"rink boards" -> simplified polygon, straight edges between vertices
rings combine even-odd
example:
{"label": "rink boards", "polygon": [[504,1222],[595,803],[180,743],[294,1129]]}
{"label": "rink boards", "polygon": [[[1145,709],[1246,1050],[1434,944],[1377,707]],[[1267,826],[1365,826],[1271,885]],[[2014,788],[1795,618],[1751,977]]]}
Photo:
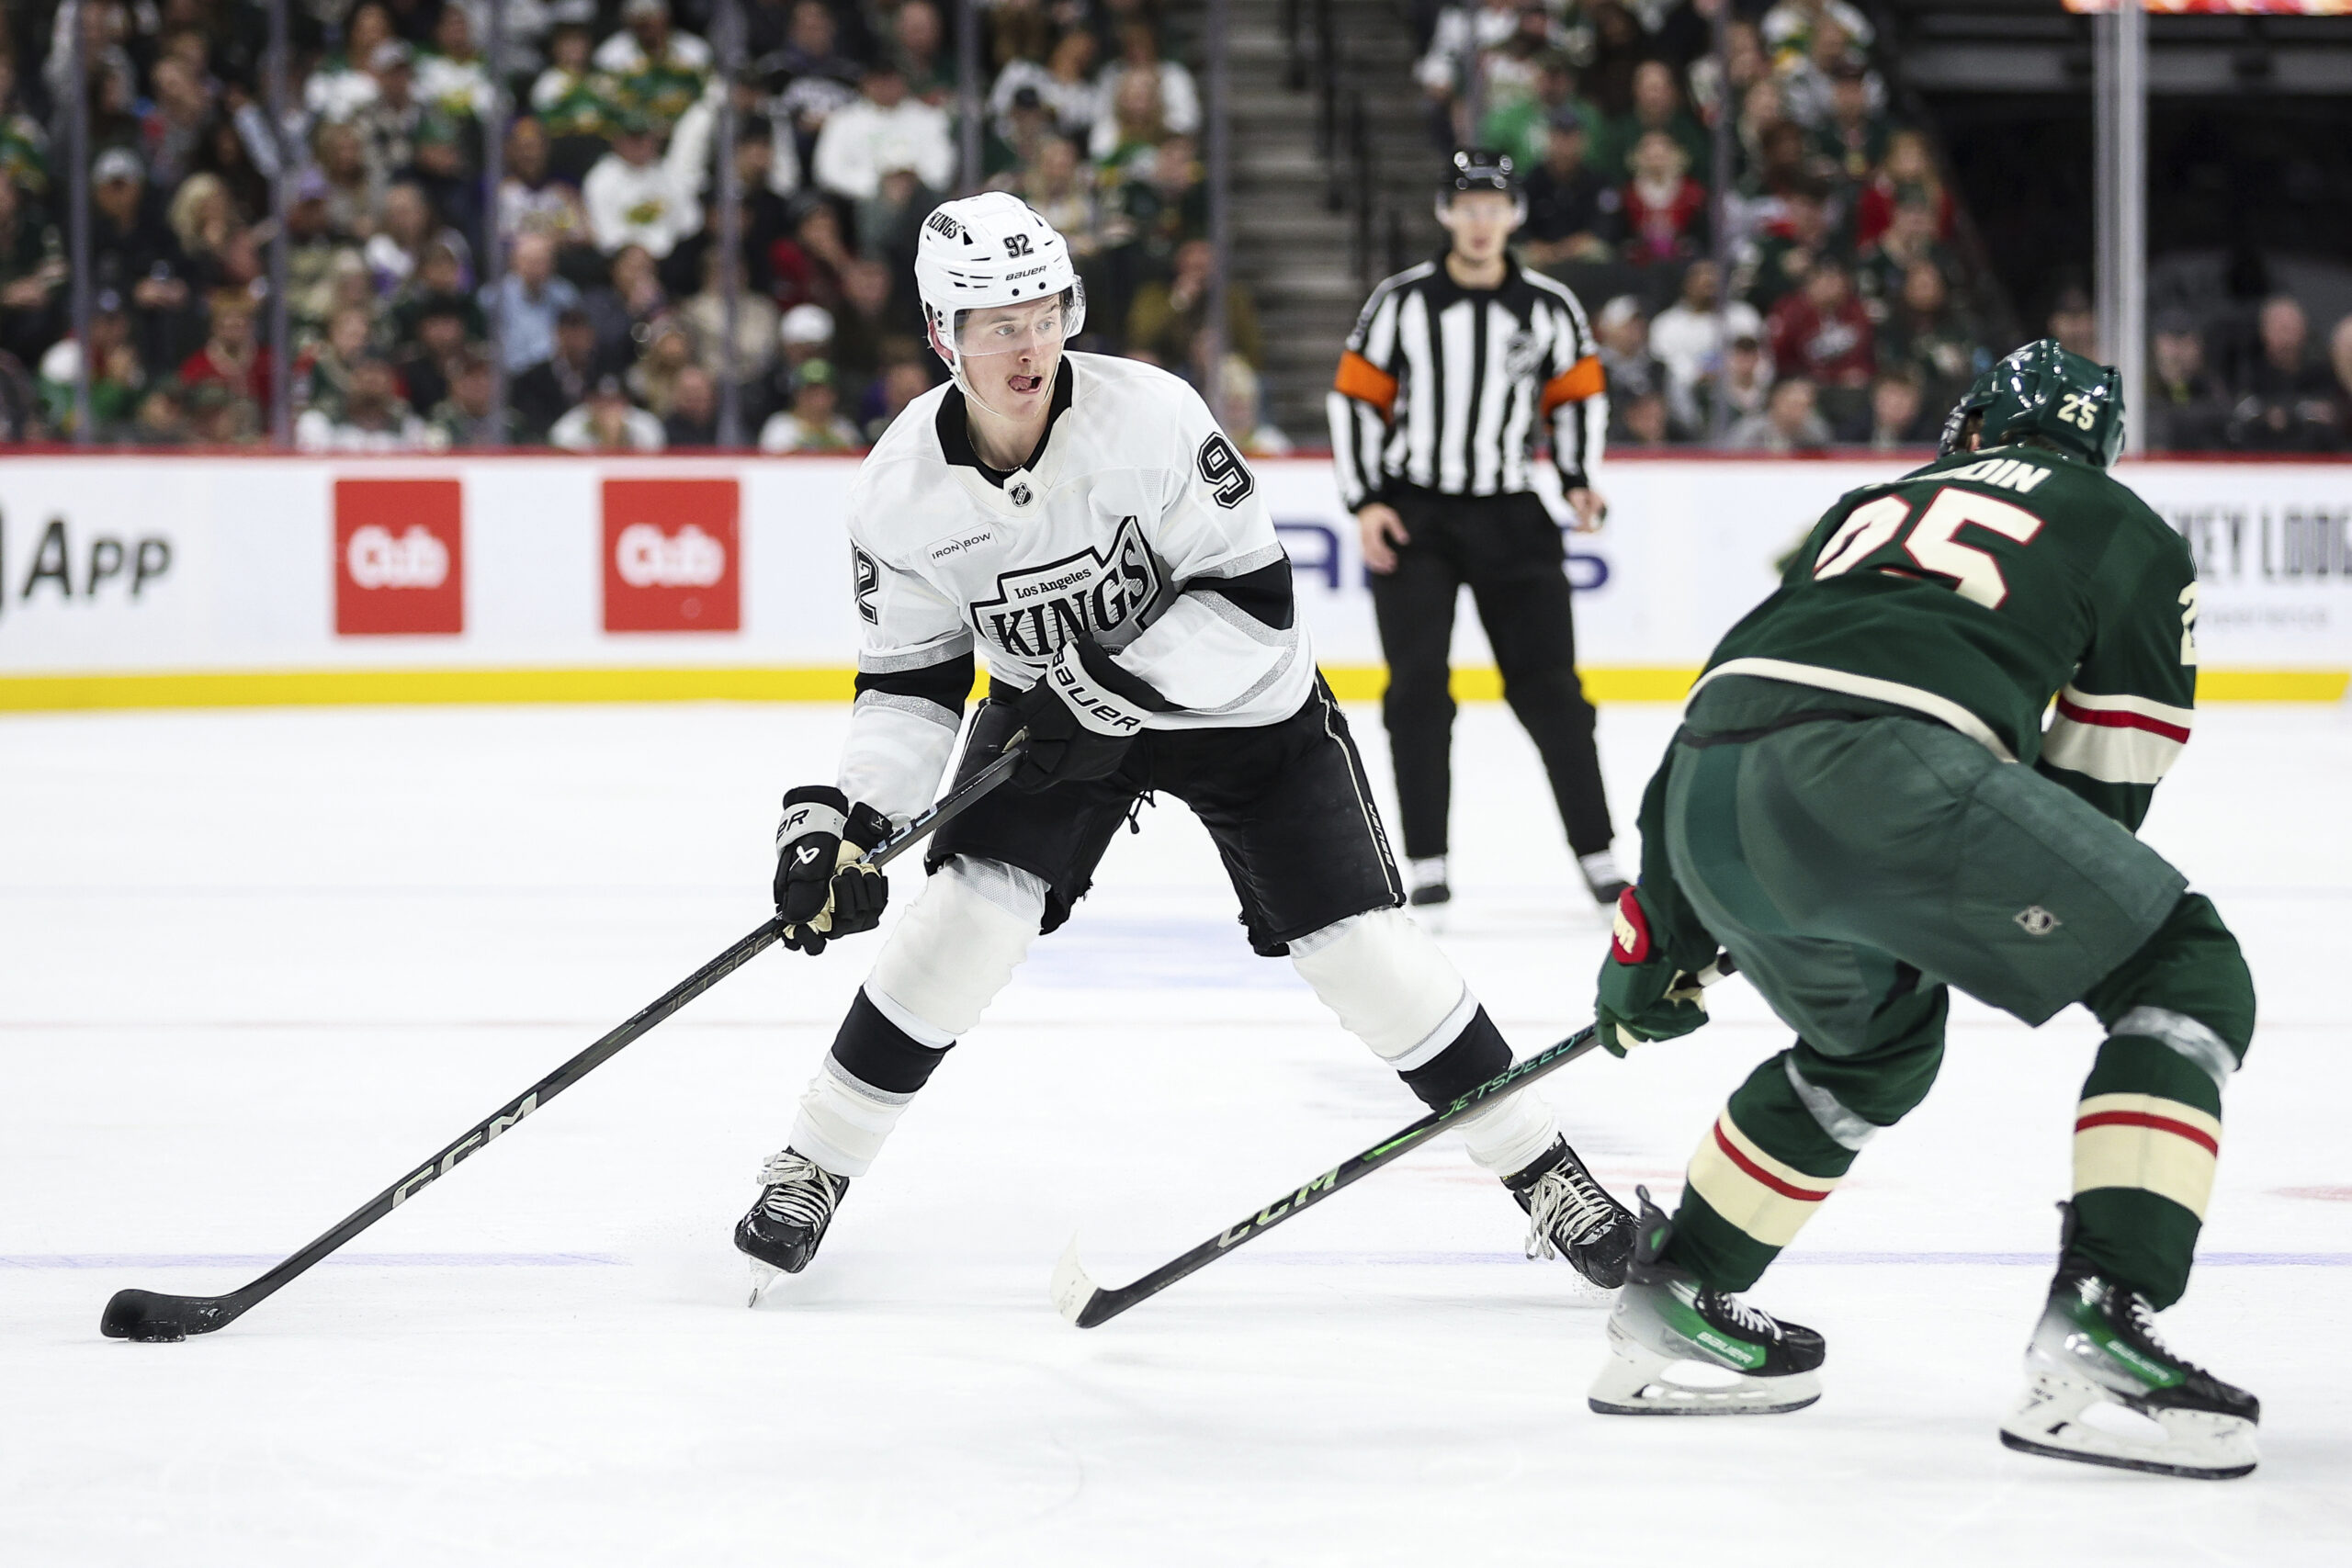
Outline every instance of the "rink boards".
{"label": "rink boards", "polygon": [[[17,457],[0,465],[0,708],[390,702],[839,699],[848,694],[858,634],[843,529],[855,458]],[[1913,459],[1724,460],[1617,457],[1605,471],[1612,518],[1601,535],[1567,537],[1583,673],[1600,701],[1677,699],[1719,635],[1774,585],[1777,563],[1838,493],[1905,470]],[[2206,699],[2341,701],[2352,669],[2352,464],[2160,461],[2128,466],[2123,476],[2192,544],[2202,578],[2199,633]],[[1341,696],[1376,696],[1385,680],[1356,536],[1325,458],[1297,457],[1252,465],[1294,564],[1301,615]],[[1473,699],[1498,694],[1486,643],[1467,614],[1456,626],[1457,691]]]}

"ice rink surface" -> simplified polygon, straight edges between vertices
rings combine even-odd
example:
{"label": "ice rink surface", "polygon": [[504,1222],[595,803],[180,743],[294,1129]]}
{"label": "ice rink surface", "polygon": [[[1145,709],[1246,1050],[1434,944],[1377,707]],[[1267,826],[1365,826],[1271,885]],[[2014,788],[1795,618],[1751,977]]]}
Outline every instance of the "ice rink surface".
{"label": "ice rink surface", "polygon": [[[0,1557],[28,1568],[416,1564],[735,1565],[1600,1563],[2308,1564],[2352,1562],[2352,1153],[2345,934],[2352,919],[2352,721],[2344,708],[2209,709],[2147,829],[2241,932],[2262,990],[2262,1030],[2227,1102],[2228,1135],[2199,1275],[2164,1326],[2178,1348],[2263,1397],[2262,1470],[2223,1485],[2156,1479],[2012,1455],[1995,1439],[2052,1257],[2075,1092],[2098,1035],[2079,1010],[2038,1032],[1962,1002],[1940,1086],[1900,1131],[1879,1141],[1755,1299],[1828,1336],[1825,1399],[1788,1418],[1611,1420],[1585,1410],[1604,1316],[1563,1265],[1522,1261],[1519,1213],[1450,1141],[1385,1172],[1111,1325],[1081,1334],[1047,1304],[1048,1271],[1073,1230],[1100,1279],[1123,1282],[1416,1116],[1419,1108],[1288,970],[1248,953],[1207,839],[1170,802],[1112,850],[1098,890],[948,1062],[844,1207],[819,1263],[754,1314],[728,1235],[876,944],[763,957],[238,1325],[180,1346],[102,1341],[98,1310],[119,1286],[213,1292],[243,1284],[762,920],[778,792],[829,774],[846,709],[717,706],[10,716],[0,726]],[[1522,1050],[1585,1022],[1606,929],[1575,883],[1530,747],[1500,707],[1465,710],[1457,746],[1456,902],[1442,939]],[[1666,1194],[1723,1097],[1784,1034],[1736,981],[1702,1033],[1548,1080],[1571,1137],[1607,1182]],[[1625,828],[1674,716],[1661,706],[1607,712],[1602,749]],[[1374,716],[1356,714],[1374,777],[1386,762]]]}

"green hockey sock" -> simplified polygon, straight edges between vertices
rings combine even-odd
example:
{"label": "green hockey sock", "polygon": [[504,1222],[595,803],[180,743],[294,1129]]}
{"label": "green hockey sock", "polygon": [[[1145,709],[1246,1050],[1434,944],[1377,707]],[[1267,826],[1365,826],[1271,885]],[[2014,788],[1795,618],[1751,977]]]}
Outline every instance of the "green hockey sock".
{"label": "green hockey sock", "polygon": [[2140,1291],[2159,1310],[2177,1300],[2185,1289],[2212,1185],[2222,1134],[2220,1089],[2211,1072],[2175,1044],[2152,1035],[2117,1033],[2103,1044],[2083,1089],[2074,1137],[2075,1229],[2068,1254],[2105,1276]]}
{"label": "green hockey sock", "polygon": [[1665,1258],[1718,1291],[1740,1291],[1748,1288],[1794,1236],[1850,1167],[1857,1152],[1830,1136],[1800,1095],[1798,1079],[1788,1071],[1792,1053],[1784,1053],[1759,1066],[1733,1095],[1694,1154]]}

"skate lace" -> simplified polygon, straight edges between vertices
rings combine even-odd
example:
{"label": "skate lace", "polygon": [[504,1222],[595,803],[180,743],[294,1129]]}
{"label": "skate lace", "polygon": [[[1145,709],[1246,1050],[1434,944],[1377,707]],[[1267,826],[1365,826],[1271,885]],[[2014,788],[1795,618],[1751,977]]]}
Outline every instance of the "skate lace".
{"label": "skate lace", "polygon": [[1766,1314],[1747,1304],[1737,1296],[1725,1293],[1713,1293],[1712,1303],[1719,1314],[1743,1332],[1760,1339],[1778,1339],[1779,1325]]}
{"label": "skate lace", "polygon": [[820,1231],[828,1223],[838,1202],[840,1190],[832,1177],[805,1156],[788,1149],[770,1156],[763,1165],[759,1180],[763,1188],[763,1206],[771,1218]]}
{"label": "skate lace", "polygon": [[[1607,1227],[1614,1218],[1614,1207],[1573,1156],[1538,1179],[1528,1194],[1530,1230],[1524,1251],[1529,1259],[1558,1258],[1561,1246],[1577,1247]],[[1563,1238],[1556,1237],[1556,1231],[1565,1225],[1568,1234]]]}
{"label": "skate lace", "polygon": [[2170,1349],[2154,1325],[2154,1310],[2146,1299],[2134,1291],[2126,1293],[2128,1315],[2132,1325],[2148,1348],[2163,1356],[2184,1373],[2210,1377],[2203,1368],[2188,1361]]}

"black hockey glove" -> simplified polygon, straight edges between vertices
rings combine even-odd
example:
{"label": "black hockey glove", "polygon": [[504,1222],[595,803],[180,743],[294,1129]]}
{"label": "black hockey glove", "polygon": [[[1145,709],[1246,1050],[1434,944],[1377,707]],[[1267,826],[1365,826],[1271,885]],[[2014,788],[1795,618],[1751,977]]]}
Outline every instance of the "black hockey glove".
{"label": "black hockey glove", "polygon": [[851,805],[838,787],[816,785],[797,787],[786,794],[776,840],[779,858],[773,886],[777,913],[786,923],[781,940],[787,946],[812,955],[822,952],[830,939],[871,931],[877,925],[887,902],[888,885],[878,868],[864,863],[865,855],[889,833],[889,821],[865,804]]}
{"label": "black hockey glove", "polygon": [[1012,702],[1029,735],[1024,758],[1010,780],[1014,788],[1034,793],[1056,784],[1104,778],[1116,771],[1143,726],[1149,687],[1117,667],[1108,651],[1088,637],[1067,642],[1056,654],[1036,683]]}

